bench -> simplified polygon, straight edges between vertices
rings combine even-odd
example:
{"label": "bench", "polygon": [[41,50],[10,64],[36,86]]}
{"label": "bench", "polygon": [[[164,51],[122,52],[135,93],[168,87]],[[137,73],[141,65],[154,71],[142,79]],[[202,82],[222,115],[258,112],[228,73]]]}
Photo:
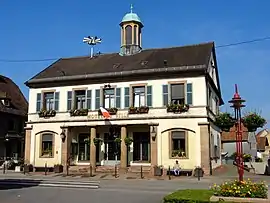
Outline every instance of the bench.
{"label": "bench", "polygon": [[168,171],[170,170],[167,171],[167,175],[178,176],[192,176],[193,170],[194,169],[180,169],[179,174],[180,175],[175,175],[174,171],[172,170]]}

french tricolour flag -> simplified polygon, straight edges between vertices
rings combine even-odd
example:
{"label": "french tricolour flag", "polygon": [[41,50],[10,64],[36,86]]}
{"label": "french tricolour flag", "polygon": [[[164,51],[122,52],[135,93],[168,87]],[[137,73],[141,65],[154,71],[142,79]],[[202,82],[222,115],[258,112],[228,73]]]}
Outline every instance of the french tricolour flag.
{"label": "french tricolour flag", "polygon": [[100,107],[101,112],[103,116],[105,119],[109,119],[111,117],[110,113],[105,109],[106,108]]}

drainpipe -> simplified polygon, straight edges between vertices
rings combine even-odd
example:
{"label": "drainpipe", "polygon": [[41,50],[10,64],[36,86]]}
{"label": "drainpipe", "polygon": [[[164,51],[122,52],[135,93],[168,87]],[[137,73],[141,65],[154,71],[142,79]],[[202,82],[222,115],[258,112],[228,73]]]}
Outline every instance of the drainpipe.
{"label": "drainpipe", "polygon": [[212,168],[211,153],[211,136],[210,127],[210,123],[208,119],[209,124],[208,127],[208,135],[209,149],[209,162],[210,172],[209,170],[211,176],[212,174]]}

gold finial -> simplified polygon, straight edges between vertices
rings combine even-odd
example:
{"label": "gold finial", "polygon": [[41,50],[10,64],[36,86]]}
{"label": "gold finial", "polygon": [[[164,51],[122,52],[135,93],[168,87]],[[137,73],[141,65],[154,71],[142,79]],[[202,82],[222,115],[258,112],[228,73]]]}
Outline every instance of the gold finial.
{"label": "gold finial", "polygon": [[130,9],[130,13],[133,13],[133,5],[131,3]]}

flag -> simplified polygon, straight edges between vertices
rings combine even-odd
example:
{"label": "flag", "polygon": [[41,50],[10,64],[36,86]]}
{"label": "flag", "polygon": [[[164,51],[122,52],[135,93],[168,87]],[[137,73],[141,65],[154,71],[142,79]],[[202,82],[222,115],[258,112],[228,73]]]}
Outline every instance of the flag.
{"label": "flag", "polygon": [[110,113],[105,109],[106,108],[100,107],[100,110],[102,114],[105,119],[109,119],[111,117]]}

